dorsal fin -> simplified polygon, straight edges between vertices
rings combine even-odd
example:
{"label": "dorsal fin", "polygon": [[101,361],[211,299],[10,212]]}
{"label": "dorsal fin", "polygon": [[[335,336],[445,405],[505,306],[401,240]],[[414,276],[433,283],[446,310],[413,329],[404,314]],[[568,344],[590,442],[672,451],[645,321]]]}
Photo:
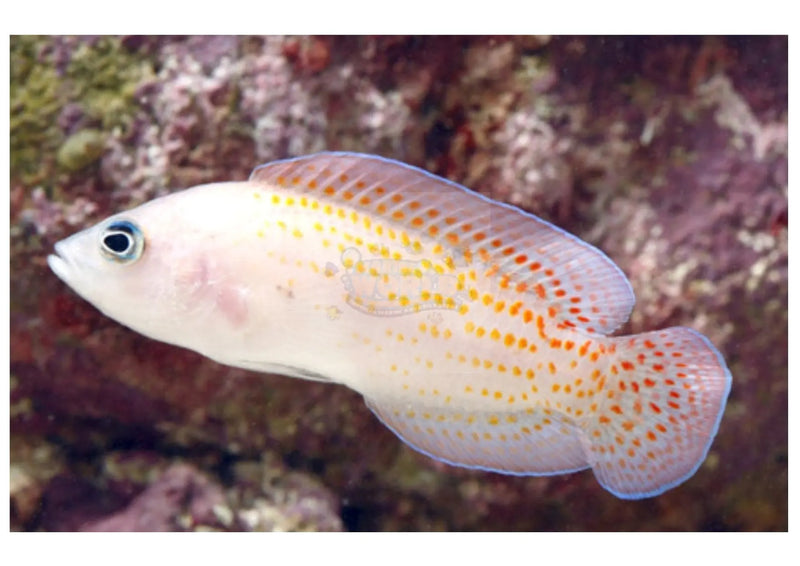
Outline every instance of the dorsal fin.
{"label": "dorsal fin", "polygon": [[375,156],[352,153],[327,152],[265,164],[255,169],[249,179],[253,182],[271,184],[310,194],[373,216],[429,240],[434,240],[468,263],[482,262],[501,287],[515,289],[525,294],[526,300],[550,312],[564,325],[602,334],[610,333],[627,320],[635,300],[630,284],[619,268],[598,249],[546,221],[514,207],[488,199],[455,183],[403,163]]}

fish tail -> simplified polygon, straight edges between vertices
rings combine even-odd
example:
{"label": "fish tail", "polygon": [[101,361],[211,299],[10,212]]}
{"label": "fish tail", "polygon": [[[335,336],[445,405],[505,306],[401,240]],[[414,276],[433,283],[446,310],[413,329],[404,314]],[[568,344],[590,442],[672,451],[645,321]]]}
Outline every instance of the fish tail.
{"label": "fish tail", "polygon": [[603,385],[602,400],[594,414],[582,423],[584,450],[598,480],[605,488],[621,498],[636,499],[655,496],[681,483],[693,475],[705,458],[718,428],[731,385],[731,375],[721,355],[706,337],[688,328],[674,327],[665,330],[612,339],[614,355]]}

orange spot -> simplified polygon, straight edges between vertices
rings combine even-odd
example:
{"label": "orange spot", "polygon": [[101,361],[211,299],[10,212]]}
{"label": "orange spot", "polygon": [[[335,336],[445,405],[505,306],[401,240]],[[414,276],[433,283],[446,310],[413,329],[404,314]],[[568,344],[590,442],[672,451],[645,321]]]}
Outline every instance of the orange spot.
{"label": "orange spot", "polygon": [[447,233],[446,237],[449,242],[454,245],[457,245],[459,241],[459,238],[457,234],[451,233]]}
{"label": "orange spot", "polygon": [[623,429],[629,432],[634,428],[634,423],[631,421],[626,421],[622,423],[622,425]]}
{"label": "orange spot", "polygon": [[483,240],[487,237],[486,236],[484,233],[480,232],[473,234],[473,239],[478,242]]}
{"label": "orange spot", "polygon": [[554,338],[552,340],[551,338],[550,347],[553,348],[560,348],[562,344],[561,340]]}
{"label": "orange spot", "polygon": [[652,431],[648,431],[647,434],[647,438],[651,441],[656,441],[657,437],[656,436]]}
{"label": "orange spot", "polygon": [[533,315],[532,311],[528,310],[525,310],[523,314],[523,319],[525,323],[530,323],[533,319]]}
{"label": "orange spot", "polygon": [[548,316],[551,318],[555,318],[557,314],[557,310],[555,307],[551,306],[549,307],[548,308]]}
{"label": "orange spot", "polygon": [[397,220],[402,220],[405,216],[404,212],[399,210],[397,211],[396,211],[392,214],[392,218],[396,219]]}
{"label": "orange spot", "polygon": [[611,421],[607,416],[603,415],[602,414],[599,418],[599,422],[602,424],[609,424]]}
{"label": "orange spot", "polygon": [[564,342],[564,349],[567,350],[571,350],[574,346],[575,345],[574,342],[568,340]]}
{"label": "orange spot", "polygon": [[617,414],[622,414],[622,412],[621,408],[617,405],[614,405],[609,409],[613,412]]}
{"label": "orange spot", "polygon": [[544,286],[540,283],[538,283],[535,287],[536,294],[542,299],[546,298],[546,292]]}
{"label": "orange spot", "polygon": [[323,192],[328,195],[330,196],[334,195],[336,191],[334,187],[330,185],[329,185],[327,186],[326,186]]}
{"label": "orange spot", "polygon": [[651,341],[649,340],[645,340],[644,343],[645,347],[650,348],[650,349],[655,348],[655,344]]}

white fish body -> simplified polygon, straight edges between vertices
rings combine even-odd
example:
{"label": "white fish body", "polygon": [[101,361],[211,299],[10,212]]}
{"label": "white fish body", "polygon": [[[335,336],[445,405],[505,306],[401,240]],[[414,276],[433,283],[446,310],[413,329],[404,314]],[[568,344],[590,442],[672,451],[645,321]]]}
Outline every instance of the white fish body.
{"label": "white fish body", "polygon": [[592,467],[602,485],[621,498],[654,496],[690,477],[705,458],[725,406],[731,379],[722,357],[704,337],[685,327],[619,338],[606,336],[627,319],[635,299],[623,273],[600,251],[532,215],[489,200],[421,170],[382,158],[346,153],[325,153],[268,164],[255,170],[249,181],[206,185],[172,194],[112,217],[57,244],[48,261],[55,274],[107,315],[151,338],[193,349],[225,365],[343,384],[361,393],[378,417],[413,448],[452,464],[520,475],[555,474]]}

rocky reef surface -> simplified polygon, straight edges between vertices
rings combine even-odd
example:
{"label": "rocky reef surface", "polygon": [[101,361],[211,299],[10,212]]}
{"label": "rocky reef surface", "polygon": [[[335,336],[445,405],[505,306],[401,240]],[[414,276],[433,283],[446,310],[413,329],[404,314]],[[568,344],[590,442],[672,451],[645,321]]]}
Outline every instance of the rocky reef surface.
{"label": "rocky reef surface", "polygon": [[[11,322],[11,527],[19,530],[787,530],[787,401],[788,50],[786,37],[637,38],[617,37],[13,37],[11,41]],[[258,163],[326,149],[375,153],[408,162],[535,213],[603,249],[631,279],[638,303],[623,334],[685,324],[707,335],[725,356],[733,376],[733,391],[710,455],[692,479],[656,499],[619,501],[600,488],[590,472],[542,478],[511,477],[445,466],[410,450],[375,419],[357,394],[340,387],[230,369],[183,350],[145,339],[101,315],[49,273],[45,260],[54,242],[112,213],[180,188],[211,181],[244,179]]]}

